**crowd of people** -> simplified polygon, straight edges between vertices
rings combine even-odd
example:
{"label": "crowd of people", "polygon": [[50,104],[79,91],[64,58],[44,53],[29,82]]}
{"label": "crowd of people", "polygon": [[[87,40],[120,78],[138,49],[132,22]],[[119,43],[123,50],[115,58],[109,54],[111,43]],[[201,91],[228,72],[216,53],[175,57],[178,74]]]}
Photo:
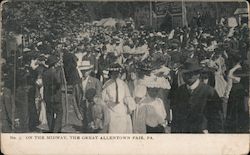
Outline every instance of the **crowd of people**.
{"label": "crowd of people", "polygon": [[[117,23],[113,26],[89,22],[68,26],[63,35],[51,35],[50,28],[46,28],[37,35],[35,30],[27,39],[30,43],[11,51],[3,51],[11,55],[3,55],[4,63],[2,68],[3,72],[2,107],[3,132],[48,132],[59,133],[63,132],[86,133],[245,133],[249,132],[249,69],[248,65],[249,37],[248,25],[244,24],[231,28],[226,25],[219,24],[214,27],[194,25],[175,28],[169,32],[146,29],[142,26],[135,29],[133,19],[129,18],[121,24]],[[13,31],[8,34],[13,36]]]}

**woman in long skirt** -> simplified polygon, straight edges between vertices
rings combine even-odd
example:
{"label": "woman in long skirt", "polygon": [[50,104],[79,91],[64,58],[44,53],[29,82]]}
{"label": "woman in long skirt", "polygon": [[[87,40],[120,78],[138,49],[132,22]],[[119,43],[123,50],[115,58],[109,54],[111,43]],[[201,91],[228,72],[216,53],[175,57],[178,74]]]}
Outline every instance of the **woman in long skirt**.
{"label": "woman in long skirt", "polygon": [[110,116],[110,120],[108,132],[111,133],[132,133],[132,124],[131,115],[130,115],[135,108],[135,103],[132,98],[129,91],[127,84],[119,78],[119,74],[121,70],[121,66],[118,64],[114,64],[108,69],[111,77],[111,79],[106,82],[103,87],[103,89],[102,96],[104,101],[107,105],[109,109]]}
{"label": "woman in long skirt", "polygon": [[135,133],[165,133],[165,129],[166,123],[165,118],[166,120],[166,113],[163,101],[159,98],[157,97],[159,89],[158,88],[160,87],[156,82],[152,81],[148,81],[146,85],[147,87],[147,96],[143,99],[140,102],[135,112],[135,116],[133,118],[133,129]]}

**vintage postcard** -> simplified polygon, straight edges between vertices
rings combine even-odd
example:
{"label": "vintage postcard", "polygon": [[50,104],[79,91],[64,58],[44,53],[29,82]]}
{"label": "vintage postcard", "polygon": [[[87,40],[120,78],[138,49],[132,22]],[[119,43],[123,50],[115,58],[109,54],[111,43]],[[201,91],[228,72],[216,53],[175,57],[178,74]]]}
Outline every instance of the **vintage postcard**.
{"label": "vintage postcard", "polygon": [[110,154],[243,154],[249,153],[250,102],[249,98],[250,72],[249,4],[245,1],[191,1],[185,0],[145,1],[89,1],[45,0],[41,1],[29,0],[10,0],[1,2],[1,44],[0,73],[1,77],[0,114],[1,150],[3,154]]}

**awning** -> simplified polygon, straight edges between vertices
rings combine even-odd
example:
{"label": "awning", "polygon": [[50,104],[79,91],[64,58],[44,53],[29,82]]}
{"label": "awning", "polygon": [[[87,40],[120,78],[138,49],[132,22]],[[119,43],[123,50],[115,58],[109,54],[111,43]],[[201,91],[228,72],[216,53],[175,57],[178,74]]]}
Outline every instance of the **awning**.
{"label": "awning", "polygon": [[241,17],[248,17],[248,14],[242,14]]}
{"label": "awning", "polygon": [[126,22],[124,20],[112,18],[103,18],[105,19],[101,19],[100,21],[93,21],[92,24],[96,24],[98,26],[111,27],[115,27],[115,26],[117,23],[123,26],[127,25],[126,24]]}
{"label": "awning", "polygon": [[234,15],[244,14],[248,14],[248,9],[246,8],[237,8],[234,13]]}

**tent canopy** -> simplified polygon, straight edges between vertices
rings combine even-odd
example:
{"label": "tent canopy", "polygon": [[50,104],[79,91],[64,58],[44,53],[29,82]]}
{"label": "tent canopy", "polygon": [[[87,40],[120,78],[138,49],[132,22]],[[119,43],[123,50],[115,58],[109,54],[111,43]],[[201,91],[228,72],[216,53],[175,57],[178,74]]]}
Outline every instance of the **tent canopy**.
{"label": "tent canopy", "polygon": [[98,26],[111,27],[115,27],[116,24],[121,24],[119,25],[125,26],[126,24],[124,20],[112,18],[105,18],[103,19],[99,20],[101,21],[94,21],[93,24],[96,24]]}
{"label": "tent canopy", "polygon": [[237,8],[234,13],[234,15],[244,14],[248,14],[248,12],[247,8]]}

